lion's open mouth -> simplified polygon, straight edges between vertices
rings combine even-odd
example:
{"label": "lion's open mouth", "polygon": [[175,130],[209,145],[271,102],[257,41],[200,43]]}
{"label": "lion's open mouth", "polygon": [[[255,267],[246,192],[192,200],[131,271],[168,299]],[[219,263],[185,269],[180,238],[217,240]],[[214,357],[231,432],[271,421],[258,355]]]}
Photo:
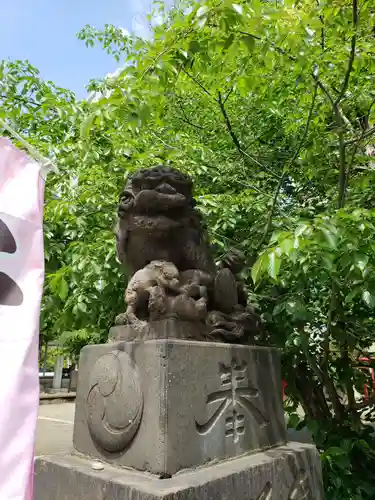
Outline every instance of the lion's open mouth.
{"label": "lion's open mouth", "polygon": [[186,207],[186,197],[180,193],[172,194],[161,193],[154,190],[144,190],[137,194],[134,201],[134,211],[138,214],[151,214],[155,215],[182,209]]}
{"label": "lion's open mouth", "polygon": [[183,222],[178,219],[171,218],[161,214],[156,214],[154,215],[133,215],[130,219],[130,228],[133,227],[138,229],[142,229],[153,232],[156,231],[162,231],[175,229],[179,228],[183,226]]}

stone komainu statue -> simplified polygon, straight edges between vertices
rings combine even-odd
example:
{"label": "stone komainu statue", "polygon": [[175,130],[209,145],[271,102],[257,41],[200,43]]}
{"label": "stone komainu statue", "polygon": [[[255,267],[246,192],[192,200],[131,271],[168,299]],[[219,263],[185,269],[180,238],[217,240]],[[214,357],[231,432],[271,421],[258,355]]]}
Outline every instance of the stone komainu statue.
{"label": "stone komainu statue", "polygon": [[119,221],[117,236],[117,245],[118,257],[128,270],[132,274],[139,270],[154,260],[173,262],[180,271],[191,269],[201,269],[213,273],[215,269],[202,225],[201,216],[195,208],[196,203],[192,195],[192,182],[189,177],[174,169],[163,167],[157,167],[152,169],[140,170],[133,175],[121,195],[118,211]]}
{"label": "stone komainu statue", "polygon": [[246,340],[259,333],[261,325],[258,317],[247,307],[242,287],[234,275],[238,270],[238,255],[224,260],[220,270],[216,268],[201,216],[195,207],[192,181],[188,176],[172,168],[158,166],[154,168],[141,170],[132,175],[120,196],[118,211],[119,218],[116,235],[118,257],[126,269],[130,277],[125,297],[128,306],[127,311],[116,318],[116,325],[126,324],[140,330],[151,322],[173,317],[185,322],[194,323],[200,333],[200,339],[212,340],[235,342]]}

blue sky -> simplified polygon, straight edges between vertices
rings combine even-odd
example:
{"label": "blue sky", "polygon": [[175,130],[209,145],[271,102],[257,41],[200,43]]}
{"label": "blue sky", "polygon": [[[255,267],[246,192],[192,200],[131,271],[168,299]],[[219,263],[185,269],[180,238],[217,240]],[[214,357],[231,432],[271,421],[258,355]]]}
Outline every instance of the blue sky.
{"label": "blue sky", "polygon": [[90,78],[101,77],[116,70],[119,64],[98,47],[92,49],[86,47],[84,43],[76,38],[76,33],[87,24],[100,28],[106,23],[122,27],[130,31],[135,30],[140,34],[146,30],[147,24],[144,14],[150,10],[152,0],[1,0],[0,28],[0,59],[26,59],[40,70],[43,78],[51,80],[58,85],[73,90],[80,97],[84,97],[86,93],[84,87]]}

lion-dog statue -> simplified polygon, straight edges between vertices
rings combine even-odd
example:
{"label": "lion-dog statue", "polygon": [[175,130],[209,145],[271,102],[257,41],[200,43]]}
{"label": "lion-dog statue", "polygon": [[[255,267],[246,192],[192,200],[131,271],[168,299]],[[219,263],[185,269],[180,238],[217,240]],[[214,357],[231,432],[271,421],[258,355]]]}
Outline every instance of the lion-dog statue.
{"label": "lion-dog statue", "polygon": [[140,330],[147,324],[169,318],[194,324],[197,332],[197,340],[221,341],[235,343],[248,341],[261,331],[261,320],[248,305],[244,288],[237,276],[241,268],[241,254],[233,251],[218,269],[215,264],[201,215],[196,208],[196,202],[193,197],[193,183],[189,176],[173,168],[162,166],[152,168],[139,170],[130,177],[120,196],[116,237],[118,258],[125,268],[130,278],[125,292],[126,312],[116,317],[116,325],[127,325]]}

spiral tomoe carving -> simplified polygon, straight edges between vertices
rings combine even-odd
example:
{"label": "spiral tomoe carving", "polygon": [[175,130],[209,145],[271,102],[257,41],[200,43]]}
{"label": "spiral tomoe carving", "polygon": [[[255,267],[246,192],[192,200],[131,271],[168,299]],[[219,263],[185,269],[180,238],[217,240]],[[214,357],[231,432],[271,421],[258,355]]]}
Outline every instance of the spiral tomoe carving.
{"label": "spiral tomoe carving", "polygon": [[139,372],[137,367],[127,353],[117,350],[100,357],[95,364],[91,373],[89,390],[86,402],[88,427],[94,443],[105,451],[114,453],[123,451],[136,435],[141,422],[143,410],[143,397]]}

